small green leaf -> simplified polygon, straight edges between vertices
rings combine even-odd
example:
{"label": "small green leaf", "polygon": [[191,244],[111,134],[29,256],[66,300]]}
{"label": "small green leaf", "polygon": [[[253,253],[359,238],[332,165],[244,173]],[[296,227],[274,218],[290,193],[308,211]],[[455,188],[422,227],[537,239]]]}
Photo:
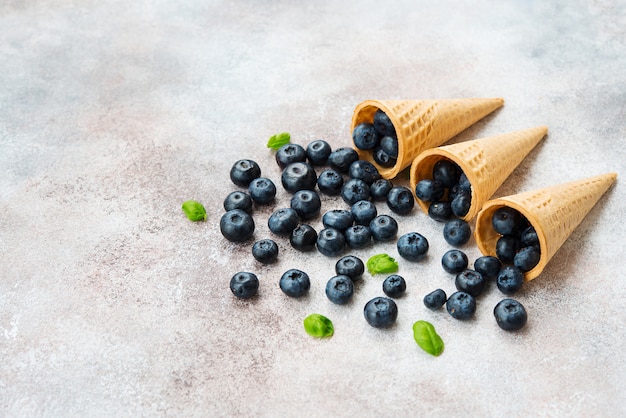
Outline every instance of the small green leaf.
{"label": "small green leaf", "polygon": [[421,320],[414,323],[413,328],[414,338],[417,344],[426,352],[434,356],[438,356],[444,351],[444,343],[441,337],[437,334],[433,325],[426,321]]}
{"label": "small green leaf", "polygon": [[207,215],[204,206],[200,203],[196,201],[192,200],[187,200],[182,205],[182,209],[190,221],[202,221],[206,220]]}
{"label": "small green leaf", "polygon": [[268,142],[267,143],[267,147],[273,149],[273,150],[277,150],[290,142],[290,134],[286,132],[281,132],[283,133],[276,134],[269,138]]}
{"label": "small green leaf", "polygon": [[304,328],[307,333],[312,336],[318,338],[326,338],[331,337],[334,333],[334,328],[331,320],[324,316],[320,314],[311,314],[304,319]]}
{"label": "small green leaf", "polygon": [[368,271],[372,274],[385,273],[392,273],[398,271],[398,264],[396,260],[388,255],[383,253],[375,255],[369,258],[367,262],[367,267]]}

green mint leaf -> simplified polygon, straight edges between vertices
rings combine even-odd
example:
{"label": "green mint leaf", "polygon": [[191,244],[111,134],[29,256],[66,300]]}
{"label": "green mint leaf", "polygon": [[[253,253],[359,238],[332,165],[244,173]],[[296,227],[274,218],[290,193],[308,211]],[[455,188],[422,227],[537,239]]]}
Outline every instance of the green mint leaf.
{"label": "green mint leaf", "polygon": [[200,203],[196,201],[192,200],[186,200],[182,205],[182,209],[186,215],[189,220],[194,221],[202,221],[206,220],[207,215],[204,206]]}
{"label": "green mint leaf", "polygon": [[290,142],[290,134],[286,132],[284,132],[271,136],[273,137],[270,137],[267,143],[267,147],[273,149],[273,150],[277,150]]}
{"label": "green mint leaf", "polygon": [[319,314],[311,314],[304,319],[304,328],[307,333],[312,336],[318,338],[326,338],[331,337],[334,333],[334,327],[331,320],[324,316]]}
{"label": "green mint leaf", "polygon": [[438,356],[444,351],[444,343],[441,337],[437,333],[433,325],[426,321],[421,320],[414,323],[413,328],[414,339],[421,348],[428,353],[434,356]]}
{"label": "green mint leaf", "polygon": [[383,253],[375,255],[369,258],[367,262],[367,267],[368,271],[372,274],[385,273],[393,273],[398,271],[398,264],[396,260],[388,255]]}

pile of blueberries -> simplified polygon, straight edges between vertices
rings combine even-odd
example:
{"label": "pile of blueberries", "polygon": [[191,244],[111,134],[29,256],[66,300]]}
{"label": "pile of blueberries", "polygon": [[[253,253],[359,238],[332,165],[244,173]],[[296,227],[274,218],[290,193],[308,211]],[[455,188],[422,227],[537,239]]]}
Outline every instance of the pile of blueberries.
{"label": "pile of blueberries", "polygon": [[435,163],[433,167],[432,178],[420,180],[416,185],[415,192],[418,199],[430,203],[428,211],[429,216],[438,221],[445,221],[450,219],[454,216],[461,218],[466,215],[470,209],[472,197],[471,185],[467,177],[457,164],[447,159],[441,159]]}
{"label": "pile of blueberries", "polygon": [[392,167],[396,164],[398,153],[398,141],[394,125],[386,114],[382,110],[378,109],[374,115],[372,123],[366,122],[361,123],[356,126],[353,131],[353,142],[358,149],[372,152],[372,157],[376,163],[385,168]]}

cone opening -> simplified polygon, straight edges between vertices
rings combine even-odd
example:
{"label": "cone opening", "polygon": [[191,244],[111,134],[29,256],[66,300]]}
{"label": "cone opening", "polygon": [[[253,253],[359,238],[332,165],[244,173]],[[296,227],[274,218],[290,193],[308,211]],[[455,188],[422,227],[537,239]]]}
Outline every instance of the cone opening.
{"label": "cone opening", "polygon": [[403,134],[401,130],[401,124],[391,110],[387,108],[384,104],[377,101],[369,100],[358,105],[355,110],[353,115],[350,132],[351,137],[354,129],[357,125],[364,122],[373,124],[374,114],[379,110],[383,111],[390,119],[395,129],[398,142],[398,157],[395,164],[391,167],[384,167],[380,165],[374,160],[372,151],[359,149],[355,144],[353,148],[357,151],[359,158],[371,162],[376,167],[383,178],[388,179],[394,178],[403,168],[404,159]]}
{"label": "cone opening", "polygon": [[475,240],[482,254],[485,255],[496,256],[496,244],[501,235],[492,227],[492,218],[495,211],[503,207],[507,207],[516,210],[524,216],[535,230],[539,239],[540,251],[540,260],[534,268],[524,274],[525,280],[529,281],[537,277],[543,270],[548,261],[547,241],[543,227],[535,215],[522,206],[515,202],[504,199],[496,199],[486,203],[478,214],[476,221],[475,232]]}

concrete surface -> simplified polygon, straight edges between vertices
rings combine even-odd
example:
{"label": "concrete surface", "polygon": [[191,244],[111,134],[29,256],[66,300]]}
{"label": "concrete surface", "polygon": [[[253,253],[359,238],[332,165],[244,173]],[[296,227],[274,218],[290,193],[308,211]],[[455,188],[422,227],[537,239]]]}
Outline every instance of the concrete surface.
{"label": "concrete surface", "polygon": [[[456,137],[452,142],[546,124],[550,133],[495,194],[499,196],[611,171],[626,174],[626,6],[621,1],[392,1],[388,2],[280,1],[7,1],[0,4],[0,416],[312,416],[618,416],[626,414],[623,262],[626,197],[621,177],[568,240],[543,273],[516,296],[529,310],[529,325],[519,334],[498,329],[491,311],[502,296],[493,284],[480,299],[475,319],[461,323],[444,312],[427,311],[420,299],[438,286],[452,293],[454,280],[439,265],[447,248],[441,226],[417,210],[399,219],[401,233],[417,230],[430,240],[429,259],[415,264],[400,259],[400,272],[409,283],[395,328],[383,331],[372,328],[363,320],[362,308],[368,299],[381,294],[382,277],[366,275],[349,306],[333,306],[322,291],[336,261],[315,253],[300,255],[279,237],[280,259],[274,266],[260,266],[250,255],[251,243],[236,245],[224,241],[217,228],[225,195],[236,188],[227,178],[231,164],[241,157],[256,159],[265,175],[279,183],[279,171],[264,143],[271,134],[288,130],[297,144],[324,137],[334,148],[350,145],[349,123],[355,106],[367,99],[471,97],[504,96],[505,107]],[[276,284],[283,271],[294,266],[307,271],[314,281],[309,296],[301,300],[285,298]],[[428,356],[413,341],[411,327],[418,318],[432,322],[447,345],[441,357]],[[229,278],[238,270],[256,271],[262,282],[258,298],[247,303],[234,299],[228,288]],[[316,311],[333,319],[337,331],[330,340],[315,340],[303,332],[302,318]],[[265,220],[274,208],[288,205],[289,196],[281,187],[274,205],[255,209],[256,239],[270,236]],[[179,209],[187,198],[202,201],[210,212],[207,223],[191,223]],[[398,255],[393,243],[352,252],[365,259],[378,251]],[[322,211],[345,205],[337,198],[324,200]],[[471,261],[480,255],[472,241],[464,247]],[[378,212],[390,213],[382,203]]]}

